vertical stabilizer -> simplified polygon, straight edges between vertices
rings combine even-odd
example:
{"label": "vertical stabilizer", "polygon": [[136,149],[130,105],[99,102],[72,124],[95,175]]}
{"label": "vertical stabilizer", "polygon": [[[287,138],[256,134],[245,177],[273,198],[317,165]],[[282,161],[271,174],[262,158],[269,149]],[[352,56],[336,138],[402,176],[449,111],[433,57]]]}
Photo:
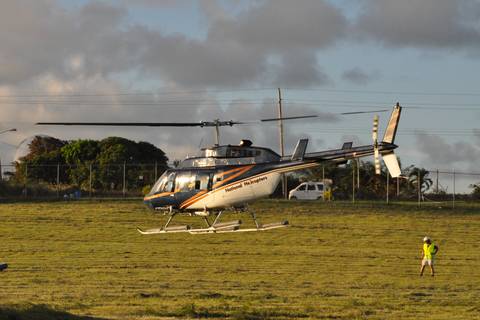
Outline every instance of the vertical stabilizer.
{"label": "vertical stabilizer", "polygon": [[291,158],[291,160],[303,160],[304,158],[304,157],[308,143],[308,139],[300,139],[298,142],[293,154]]}
{"label": "vertical stabilizer", "polygon": [[393,110],[387,127],[383,138],[383,142],[388,143],[394,143],[400,117],[402,107],[397,103]]}

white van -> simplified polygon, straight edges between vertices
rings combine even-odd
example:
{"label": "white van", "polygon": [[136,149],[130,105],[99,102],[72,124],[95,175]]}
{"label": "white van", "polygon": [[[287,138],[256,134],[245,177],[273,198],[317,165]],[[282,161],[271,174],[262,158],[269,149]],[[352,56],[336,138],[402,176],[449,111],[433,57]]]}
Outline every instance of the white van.
{"label": "white van", "polygon": [[329,188],[330,183],[316,182],[304,182],[299,185],[295,188],[289,192],[289,199],[309,200],[313,200],[322,199],[327,192],[328,194]]}

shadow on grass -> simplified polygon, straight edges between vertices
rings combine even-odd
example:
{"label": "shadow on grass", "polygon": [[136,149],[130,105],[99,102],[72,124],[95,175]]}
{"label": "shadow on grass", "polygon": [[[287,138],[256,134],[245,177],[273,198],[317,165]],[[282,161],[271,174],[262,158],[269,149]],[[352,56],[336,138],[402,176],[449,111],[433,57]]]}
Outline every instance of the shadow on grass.
{"label": "shadow on grass", "polygon": [[53,309],[46,305],[31,305],[9,306],[4,306],[0,305],[0,320],[67,320],[105,320],[107,319],[85,316],[80,316],[71,314],[67,312]]}

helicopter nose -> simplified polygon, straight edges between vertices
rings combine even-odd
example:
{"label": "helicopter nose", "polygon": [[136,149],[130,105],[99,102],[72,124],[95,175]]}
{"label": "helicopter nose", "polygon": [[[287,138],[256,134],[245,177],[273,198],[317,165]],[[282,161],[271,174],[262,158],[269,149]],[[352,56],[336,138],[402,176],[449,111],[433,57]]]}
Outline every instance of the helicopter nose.
{"label": "helicopter nose", "polygon": [[148,206],[151,209],[155,208],[154,207],[152,201],[152,200],[147,197],[144,197],[144,201],[143,199],[144,204]]}

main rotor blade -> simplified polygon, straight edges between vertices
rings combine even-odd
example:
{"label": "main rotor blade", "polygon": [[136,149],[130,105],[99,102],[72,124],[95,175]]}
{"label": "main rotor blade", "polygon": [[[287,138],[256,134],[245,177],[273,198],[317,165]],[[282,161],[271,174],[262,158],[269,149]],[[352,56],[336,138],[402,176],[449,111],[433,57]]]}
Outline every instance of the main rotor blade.
{"label": "main rotor blade", "polygon": [[193,127],[197,126],[201,127],[206,125],[200,122],[190,123],[139,123],[141,122],[136,123],[132,122],[133,123],[115,122],[40,122],[35,125],[53,125],[76,126],[135,126],[158,127]]}
{"label": "main rotor blade", "polygon": [[[166,122],[160,123],[150,122],[39,122],[35,125],[70,126],[108,126],[131,127],[210,127],[231,126],[239,124],[249,124],[261,122],[270,122],[284,120],[290,120],[312,118],[316,118],[321,117],[318,115],[308,115],[304,116],[296,116],[277,118],[272,118],[262,119],[255,121],[224,121],[216,120],[212,121],[190,122]],[[385,109],[386,110],[364,111],[352,112],[338,113],[341,115],[345,115],[360,114],[382,112],[389,111]]]}
{"label": "main rotor blade", "polygon": [[345,115],[360,114],[375,113],[379,112],[383,112],[390,111],[387,109],[383,109],[381,110],[365,111],[350,112],[338,113],[341,115]]}
{"label": "main rotor blade", "polygon": [[276,118],[264,119],[260,119],[261,122],[280,121],[278,120],[289,120],[300,119],[309,118],[313,118],[320,117],[317,115],[308,115],[306,116],[296,116],[288,117]]}

